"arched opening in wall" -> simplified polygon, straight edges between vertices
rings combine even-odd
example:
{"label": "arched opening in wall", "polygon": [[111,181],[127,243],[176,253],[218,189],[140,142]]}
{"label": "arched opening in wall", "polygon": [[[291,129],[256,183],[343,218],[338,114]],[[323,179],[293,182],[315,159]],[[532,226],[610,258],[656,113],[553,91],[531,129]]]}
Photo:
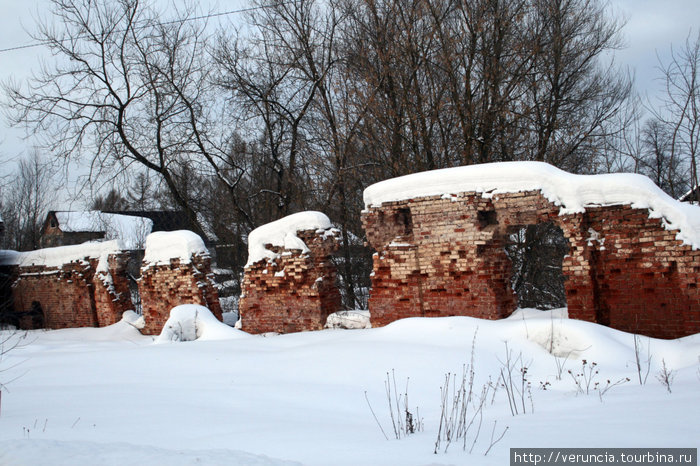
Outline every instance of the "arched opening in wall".
{"label": "arched opening in wall", "polygon": [[569,243],[560,227],[551,222],[546,222],[532,225],[511,227],[507,232],[505,250],[512,264],[511,286],[518,298],[518,308],[535,308],[545,310],[566,307],[566,295],[562,267],[563,259],[569,250]]}

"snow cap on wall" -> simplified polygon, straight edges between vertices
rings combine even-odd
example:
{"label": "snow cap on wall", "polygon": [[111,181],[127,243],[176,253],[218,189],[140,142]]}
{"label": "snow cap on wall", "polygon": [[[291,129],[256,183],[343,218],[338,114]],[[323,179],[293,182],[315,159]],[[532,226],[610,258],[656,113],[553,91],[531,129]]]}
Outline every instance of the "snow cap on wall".
{"label": "snow cap on wall", "polygon": [[181,263],[189,263],[193,255],[205,256],[209,256],[209,252],[200,236],[193,232],[188,230],[179,230],[168,232],[154,232],[147,236],[145,244],[145,253],[143,261],[151,265],[169,265],[171,259],[179,259]]}
{"label": "snow cap on wall", "polygon": [[619,174],[577,175],[566,172],[543,162],[500,162],[443,169],[413,174],[391,179],[374,184],[365,189],[363,195],[366,208],[378,207],[383,203],[430,196],[455,194],[463,192],[481,192],[485,198],[499,194],[539,190],[546,199],[560,207],[560,215],[584,212],[586,207],[620,205],[630,205],[634,208],[648,209],[652,218],[663,218],[665,229],[679,231],[677,238],[695,249],[700,249],[700,207],[677,201],[666,194],[648,178],[642,175],[623,173]]}
{"label": "snow cap on wall", "polygon": [[270,223],[261,226],[251,232],[248,237],[248,251],[249,255],[246,267],[265,259],[273,260],[279,256],[265,245],[269,245],[279,247],[288,250],[299,250],[303,253],[310,252],[307,246],[297,235],[297,231],[312,230],[330,231],[332,227],[330,220],[325,214],[315,211],[306,211],[293,214]]}
{"label": "snow cap on wall", "polygon": [[5,265],[32,266],[60,267],[65,264],[73,262],[81,262],[87,259],[101,259],[105,258],[110,254],[121,253],[124,249],[123,244],[118,240],[101,242],[91,242],[75,245],[41,249],[33,251],[24,252],[4,251],[0,256],[0,264]]}

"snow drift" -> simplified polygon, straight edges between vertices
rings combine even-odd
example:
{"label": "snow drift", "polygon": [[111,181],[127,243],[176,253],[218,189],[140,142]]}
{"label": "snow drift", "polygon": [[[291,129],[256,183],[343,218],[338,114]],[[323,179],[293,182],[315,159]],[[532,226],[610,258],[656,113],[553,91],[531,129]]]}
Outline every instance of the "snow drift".
{"label": "snow drift", "polygon": [[221,322],[213,315],[209,309],[203,306],[194,304],[185,304],[173,308],[170,312],[170,317],[166,322],[161,333],[155,341],[158,343],[177,341],[212,340],[220,340],[240,338],[247,334],[239,330],[233,328]]}
{"label": "snow drift", "polygon": [[[209,341],[196,340],[187,344],[157,344],[124,322],[109,327],[30,332],[22,345],[7,353],[0,365],[0,383],[11,381],[3,392],[0,425],[0,464],[68,464],[77,466],[99,464],[288,464],[293,461],[309,466],[472,464],[491,466],[508,464],[510,447],[698,447],[697,420],[700,415],[700,334],[671,341],[637,337],[643,358],[650,354],[648,381],[642,386],[637,380],[634,335],[592,323],[567,319],[563,310],[548,312],[524,310],[498,322],[466,317],[404,319],[381,328],[346,331],[333,330]],[[526,414],[512,416],[504,387],[492,392],[469,434],[467,452],[456,442],[446,451],[433,452],[441,416],[441,390],[447,373],[462,374],[465,366],[474,369],[475,398],[484,384],[497,385],[506,355],[506,341],[513,357],[527,366]],[[425,430],[398,440],[386,440],[377,426],[378,421],[389,434],[392,426],[387,403],[386,373],[394,374],[404,409],[404,393],[408,394],[407,410],[419,409]],[[583,360],[598,363],[592,377],[590,396],[578,392],[573,378],[581,371]],[[675,375],[671,394],[656,378],[664,363]],[[601,397],[593,385],[629,379]],[[497,421],[497,435],[508,425],[507,433],[485,456]],[[549,350],[552,335],[556,352],[565,355],[555,358]],[[520,381],[519,366],[512,374]],[[366,402],[374,407],[376,421]],[[476,413],[469,405],[469,417]]]}

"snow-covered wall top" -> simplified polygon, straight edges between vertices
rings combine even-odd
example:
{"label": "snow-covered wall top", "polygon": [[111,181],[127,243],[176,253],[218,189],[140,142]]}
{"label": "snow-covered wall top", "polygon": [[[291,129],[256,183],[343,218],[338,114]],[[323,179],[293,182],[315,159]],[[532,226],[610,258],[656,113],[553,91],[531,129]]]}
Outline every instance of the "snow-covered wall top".
{"label": "snow-covered wall top", "polygon": [[264,259],[274,260],[278,255],[264,246],[268,244],[290,250],[301,250],[303,254],[310,251],[307,246],[297,235],[297,231],[312,230],[330,230],[332,225],[329,219],[325,214],[315,211],[306,211],[293,214],[270,223],[261,226],[249,233],[248,240],[248,259],[246,267]]}
{"label": "snow-covered wall top", "polygon": [[152,231],[153,221],[149,218],[116,214],[106,213],[99,211],[86,211],[82,212],[68,211],[59,211],[54,214],[63,232],[105,232],[105,239],[121,239],[127,249],[134,249],[141,248],[146,237]]}
{"label": "snow-covered wall top", "polygon": [[700,207],[677,201],[666,194],[644,175],[628,174],[574,175],[542,162],[500,162],[436,170],[408,175],[380,182],[366,188],[364,192],[365,207],[379,207],[382,203],[438,195],[456,194],[462,192],[480,192],[487,198],[500,193],[508,193],[539,190],[551,202],[560,207],[560,215],[584,212],[586,207],[629,204],[632,208],[649,209],[651,218],[663,218],[665,228],[679,231],[677,238],[695,249],[700,249]]}
{"label": "snow-covered wall top", "polygon": [[209,256],[209,252],[200,236],[193,232],[188,230],[179,230],[168,232],[154,232],[147,236],[145,244],[145,252],[143,262],[152,265],[169,265],[171,259],[179,259],[181,263],[189,263],[193,255],[205,256]]}
{"label": "snow-covered wall top", "polygon": [[115,254],[123,251],[122,243],[117,240],[102,242],[91,242],[75,245],[41,249],[33,251],[24,252],[4,251],[0,255],[0,265],[36,266],[57,267],[73,262],[80,262],[86,259],[100,259],[101,263],[110,254]]}

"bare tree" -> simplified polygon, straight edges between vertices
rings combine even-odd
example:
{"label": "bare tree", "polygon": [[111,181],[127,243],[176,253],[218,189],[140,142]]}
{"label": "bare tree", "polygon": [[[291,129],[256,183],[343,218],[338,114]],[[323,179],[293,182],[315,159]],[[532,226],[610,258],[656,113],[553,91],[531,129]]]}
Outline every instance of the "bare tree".
{"label": "bare tree", "polygon": [[639,165],[637,171],[647,176],[671,196],[678,197],[684,192],[683,186],[687,186],[687,177],[685,181],[681,168],[682,166],[680,159],[672,156],[672,137],[670,127],[654,117],[644,123],[641,136],[642,149],[639,159]]}
{"label": "bare tree", "polygon": [[140,172],[133,177],[129,186],[125,193],[127,205],[131,210],[149,210],[157,207],[155,199],[158,195],[157,181],[148,176],[148,172]]}
{"label": "bare tree", "polygon": [[693,186],[697,186],[698,175],[697,170],[698,148],[700,141],[700,105],[698,77],[698,67],[700,63],[700,34],[693,42],[688,38],[680,50],[672,48],[669,61],[666,65],[659,60],[660,81],[664,83],[665,93],[655,102],[647,101],[643,107],[647,113],[642,115],[642,105],[633,100],[622,120],[618,125],[620,132],[605,140],[612,147],[606,148],[605,159],[616,163],[608,163],[607,169],[617,165],[617,169],[606,171],[633,171],[648,176],[662,189],[674,198],[680,197]]}
{"label": "bare tree", "polygon": [[43,66],[27,88],[12,82],[4,84],[14,122],[27,124],[36,131],[43,131],[53,153],[64,157],[79,156],[87,157],[94,176],[119,172],[134,164],[158,174],[179,206],[187,212],[192,222],[196,223],[196,215],[188,199],[177,184],[174,170],[185,163],[196,165],[198,169],[233,182],[222,168],[227,160],[218,143],[226,133],[214,128],[220,108],[209,76],[211,67],[207,64],[205,26],[196,20],[194,8],[175,10],[170,20],[147,1],[131,0],[51,0],[53,20],[39,24],[35,39],[47,45],[57,60],[53,67]]}
{"label": "bare tree", "polygon": [[33,150],[28,157],[20,160],[15,175],[3,189],[0,201],[0,209],[5,226],[5,233],[2,239],[2,248],[21,251],[32,250],[39,248],[40,231],[50,205],[54,199],[56,186],[52,179],[53,168],[48,162],[44,161],[37,150]]}
{"label": "bare tree", "polygon": [[652,124],[664,127],[663,131],[668,135],[668,169],[672,170],[679,165],[686,167],[686,174],[681,182],[671,178],[667,179],[669,193],[676,197],[691,187],[698,186],[698,159],[700,155],[700,31],[693,42],[690,35],[680,50],[672,48],[668,64],[660,63],[659,67],[665,87],[665,91],[660,108],[652,110],[653,118],[658,122]]}
{"label": "bare tree", "polygon": [[120,193],[117,189],[113,188],[103,195],[100,194],[96,195],[91,204],[90,210],[113,211],[125,210],[128,205],[128,201]]}
{"label": "bare tree", "polygon": [[620,129],[614,125],[631,91],[631,80],[612,66],[601,63],[604,53],[618,47],[620,25],[610,15],[605,4],[597,0],[366,0],[362,2],[348,2],[347,53],[354,65],[352,78],[365,84],[358,86],[354,98],[369,106],[367,118],[362,122],[363,140],[388,177],[418,170],[508,160],[542,160],[572,171],[594,171],[603,136]]}
{"label": "bare tree", "polygon": [[632,85],[631,80],[609,63],[600,63],[603,53],[620,47],[619,33],[621,26],[609,13],[605,4],[596,0],[535,0],[534,5],[535,24],[538,31],[537,50],[533,57],[534,63],[533,72],[528,75],[528,105],[532,139],[532,152],[527,158],[546,162],[574,172],[591,172],[595,166],[595,155],[599,150],[599,144],[610,128],[606,123],[614,121],[617,115],[624,110],[624,105],[630,96]]}
{"label": "bare tree", "polygon": [[553,309],[566,306],[566,296],[562,271],[563,258],[569,252],[569,245],[561,229],[551,222],[548,222],[524,227],[517,227],[507,236],[505,251],[512,263],[512,276],[511,285],[514,292],[518,297],[518,306],[525,308]]}
{"label": "bare tree", "polygon": [[222,70],[218,83],[231,94],[231,103],[243,109],[243,118],[256,123],[251,132],[262,148],[262,157],[251,161],[248,176],[259,175],[248,196],[261,198],[258,204],[270,206],[268,221],[308,206],[308,178],[305,171],[308,153],[308,136],[304,128],[305,121],[330,64],[318,60],[325,39],[323,31],[317,31],[319,9],[313,0],[296,0],[288,2],[274,2],[266,6],[261,2],[254,2],[255,9],[248,15],[246,36],[221,34],[215,56]]}

